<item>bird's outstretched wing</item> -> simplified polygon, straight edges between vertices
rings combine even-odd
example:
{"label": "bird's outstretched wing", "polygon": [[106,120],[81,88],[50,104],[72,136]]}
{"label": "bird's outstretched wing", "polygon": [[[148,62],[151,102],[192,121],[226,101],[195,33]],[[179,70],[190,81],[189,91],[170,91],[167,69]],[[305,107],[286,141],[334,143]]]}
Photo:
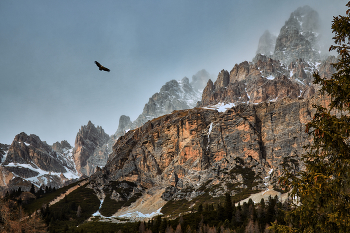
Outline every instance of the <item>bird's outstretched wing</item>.
{"label": "bird's outstretched wing", "polygon": [[102,70],[109,72],[111,71],[107,68],[102,66],[102,68],[101,66]]}
{"label": "bird's outstretched wing", "polygon": [[99,62],[95,61],[95,63],[100,69],[102,66]]}
{"label": "bird's outstretched wing", "polygon": [[100,71],[103,71],[101,70],[109,72],[111,71],[107,68],[101,65],[99,62],[95,61],[95,63],[99,68]]}

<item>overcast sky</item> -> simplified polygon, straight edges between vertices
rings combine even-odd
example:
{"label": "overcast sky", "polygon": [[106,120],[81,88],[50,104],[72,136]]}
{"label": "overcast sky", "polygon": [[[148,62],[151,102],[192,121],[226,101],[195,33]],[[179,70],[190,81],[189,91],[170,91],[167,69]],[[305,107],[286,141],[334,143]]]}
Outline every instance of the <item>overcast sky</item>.
{"label": "overcast sky", "polygon": [[[81,126],[87,124],[89,120],[100,126],[110,135],[116,132],[120,115],[129,115],[133,121],[141,113],[145,104],[152,95],[160,90],[161,86],[172,79],[191,78],[198,70],[205,69],[216,76],[223,69],[230,71],[235,64],[246,60],[251,61],[255,55],[259,38],[266,29],[277,35],[285,22],[296,8],[307,4],[318,11],[330,44],[331,40],[330,28],[333,15],[345,14],[346,9],[344,0],[220,0],[216,1],[166,0],[130,0],[92,1],[84,0],[38,1],[17,0],[0,2],[0,142],[10,144],[17,133],[37,134],[42,140],[52,144],[57,141],[66,140],[74,146],[75,137]],[[99,71],[94,63],[95,59],[110,69],[110,73]]]}

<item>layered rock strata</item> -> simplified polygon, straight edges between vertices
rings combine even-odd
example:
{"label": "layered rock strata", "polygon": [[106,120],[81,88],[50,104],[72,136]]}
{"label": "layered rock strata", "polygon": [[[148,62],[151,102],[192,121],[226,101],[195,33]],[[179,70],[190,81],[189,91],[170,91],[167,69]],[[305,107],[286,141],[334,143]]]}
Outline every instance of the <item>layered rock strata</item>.
{"label": "layered rock strata", "polygon": [[[171,114],[149,121],[141,127],[128,132],[117,141],[106,165],[101,171],[94,174],[91,179],[117,180],[125,180],[137,183],[148,189],[155,186],[168,188],[162,197],[167,200],[173,199],[192,198],[202,194],[206,188],[212,187],[211,196],[221,195],[228,191],[233,195],[244,189],[266,189],[264,178],[268,176],[271,183],[276,185],[276,181],[282,170],[282,166],[288,164],[291,170],[298,171],[302,167],[299,163],[299,157],[304,151],[303,146],[309,139],[304,131],[305,123],[311,119],[313,100],[283,98],[277,102],[263,103],[256,105],[241,104],[222,113],[217,111],[199,108],[188,110],[177,111]],[[182,192],[190,189],[190,193]]]}

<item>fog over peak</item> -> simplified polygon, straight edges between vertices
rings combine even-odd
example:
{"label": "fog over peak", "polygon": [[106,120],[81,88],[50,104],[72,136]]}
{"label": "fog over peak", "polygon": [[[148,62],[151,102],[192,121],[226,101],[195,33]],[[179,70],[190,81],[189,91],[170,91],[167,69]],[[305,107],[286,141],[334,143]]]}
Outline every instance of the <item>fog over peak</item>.
{"label": "fog over peak", "polygon": [[[308,5],[318,13],[320,21],[319,31],[326,51],[332,43],[331,22],[334,15],[345,14],[347,1],[339,0],[308,0],[304,1],[258,0],[237,1],[225,0],[217,2],[213,1],[140,1],[86,1],[80,2],[62,1],[50,2],[42,0],[31,2],[21,0],[17,1],[1,1],[0,6],[0,27],[2,31],[0,38],[0,98],[0,126],[1,130],[0,142],[10,144],[17,133],[37,134],[41,139],[51,144],[57,141],[66,140],[73,145],[75,136],[82,125],[86,125],[90,120],[93,124],[101,126],[110,135],[116,132],[120,115],[128,115],[134,121],[140,113],[149,97],[160,90],[165,83],[173,79],[180,80],[184,77],[189,77],[190,82],[195,82],[193,78],[204,69],[215,78],[222,69],[231,70],[234,65],[245,60],[251,61],[257,50],[260,36],[267,30],[273,35],[278,36],[280,30],[293,11],[300,7]],[[110,72],[100,72],[94,62],[95,60],[109,68]]]}

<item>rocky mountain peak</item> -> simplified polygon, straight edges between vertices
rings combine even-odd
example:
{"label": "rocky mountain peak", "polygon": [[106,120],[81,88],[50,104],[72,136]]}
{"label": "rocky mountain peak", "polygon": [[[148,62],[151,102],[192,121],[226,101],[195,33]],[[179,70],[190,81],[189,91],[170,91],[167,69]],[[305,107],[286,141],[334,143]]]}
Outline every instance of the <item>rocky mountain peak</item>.
{"label": "rocky mountain peak", "polygon": [[9,145],[4,144],[0,143],[0,162],[3,162],[5,160],[9,146]]}
{"label": "rocky mountain peak", "polygon": [[300,31],[303,32],[312,32],[316,33],[318,30],[320,25],[319,24],[319,17],[318,13],[309,6],[305,4],[305,6],[297,8],[294,12],[291,13],[290,19],[292,19],[293,18],[297,20],[300,26]]}
{"label": "rocky mountain peak", "polygon": [[[81,128],[77,134],[75,141],[75,146],[73,152],[73,156],[77,171],[81,174],[90,175],[95,171],[97,166],[107,160],[108,154],[108,148],[107,143],[110,138],[100,126],[95,127],[95,126],[90,120],[87,125],[81,127]],[[101,159],[101,162],[96,161]]]}
{"label": "rocky mountain peak", "polygon": [[80,144],[85,142],[88,141],[95,143],[97,143],[97,146],[100,145],[104,144],[109,139],[109,135],[105,133],[101,126],[94,127],[96,126],[90,121],[89,121],[87,125],[83,126],[81,126],[81,128],[78,133],[75,142],[75,146],[80,145]]}
{"label": "rocky mountain peak", "polygon": [[132,123],[129,116],[123,115],[121,115],[119,119],[119,123],[118,128],[115,134],[118,135],[124,135],[126,131],[126,129],[127,131]]}
{"label": "rocky mountain peak", "polygon": [[318,40],[319,17],[317,12],[307,5],[303,7],[299,7],[296,11],[292,12],[289,18],[281,29],[279,34],[276,40],[275,50],[273,55],[274,59],[279,60],[284,64],[288,64],[294,60],[301,58],[308,61],[316,61],[320,59],[320,54]]}
{"label": "rocky mountain peak", "polygon": [[52,146],[52,149],[57,152],[63,153],[64,150],[68,150],[73,148],[72,147],[66,140],[62,140],[64,141],[54,143]]}
{"label": "rocky mountain peak", "polygon": [[229,75],[228,71],[227,71],[223,69],[218,75],[218,77],[215,83],[215,85],[217,88],[226,87],[229,83],[230,79],[230,75]]}
{"label": "rocky mountain peak", "polygon": [[[293,171],[300,171],[299,155],[305,151],[302,146],[308,136],[304,132],[305,122],[311,118],[312,101],[301,99],[284,98],[277,102],[269,103],[261,103],[256,105],[240,104],[221,113],[210,109],[200,108],[177,111],[148,122],[141,127],[128,132],[117,141],[106,165],[101,171],[94,174],[90,179],[96,182],[96,188],[106,184],[105,191],[110,183],[116,180],[132,182],[141,185],[149,190],[155,187],[164,190],[162,196],[165,201],[186,199],[190,200],[207,192],[207,195],[215,197],[223,195],[228,192],[235,195],[245,190],[268,190],[267,180],[272,185],[277,186],[277,180],[283,170],[282,164],[288,164]],[[280,76],[275,79],[286,82],[291,81],[284,76]]]}
{"label": "rocky mountain peak", "polygon": [[55,187],[61,187],[64,183],[70,179],[74,179],[79,177],[75,174],[75,169],[71,154],[72,149],[68,142],[64,141],[55,143],[55,146],[52,147],[42,140],[36,135],[32,134],[28,135],[23,132],[17,135],[16,135],[11,145],[7,146],[7,150],[5,153],[5,158],[0,167],[0,190],[4,188],[12,189],[20,187],[24,190],[29,190],[32,182],[38,187],[43,185]]}
{"label": "rocky mountain peak", "polygon": [[49,151],[51,149],[49,145],[44,141],[41,141],[39,137],[36,135],[32,134],[28,135],[24,132],[21,132],[21,133],[15,136],[13,143],[23,143],[28,146],[30,145],[37,148],[44,148]]}
{"label": "rocky mountain peak", "polygon": [[205,69],[198,71],[194,76],[193,74],[191,83],[187,77],[185,77],[180,80],[173,80],[169,81],[162,86],[159,92],[153,94],[149,101],[145,105],[143,111],[133,123],[129,120],[127,116],[120,117],[118,129],[114,135],[116,139],[125,134],[125,130],[130,129],[134,129],[141,126],[148,121],[163,115],[168,114],[176,110],[190,109],[196,106],[197,102],[201,99],[202,91],[210,77],[210,75]]}

